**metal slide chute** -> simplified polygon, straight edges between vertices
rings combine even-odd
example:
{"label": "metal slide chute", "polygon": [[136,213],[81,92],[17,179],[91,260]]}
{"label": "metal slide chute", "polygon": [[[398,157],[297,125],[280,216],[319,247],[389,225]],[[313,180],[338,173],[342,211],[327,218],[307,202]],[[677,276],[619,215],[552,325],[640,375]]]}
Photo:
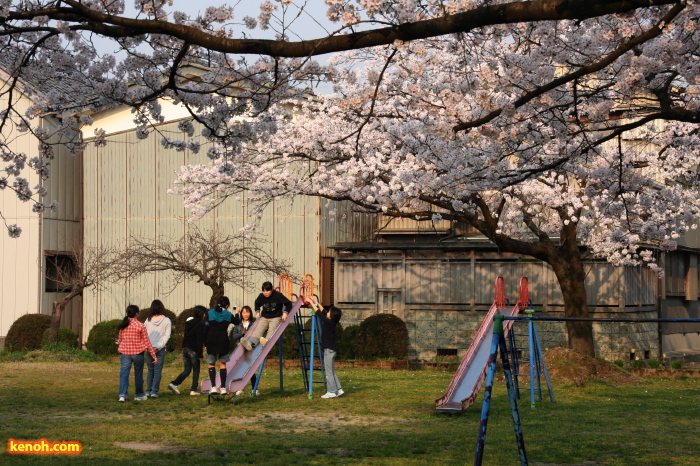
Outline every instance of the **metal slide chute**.
{"label": "metal slide chute", "polygon": [[[505,292],[505,285],[503,277],[499,276],[495,282],[495,299],[462,360],[445,394],[435,400],[437,412],[461,412],[469,408],[474,402],[485,379],[491,343],[491,336],[493,329],[494,316],[498,314],[510,316],[517,316],[521,310],[527,307],[529,301],[528,288],[528,280],[525,276],[520,279],[519,296],[518,302],[512,308],[508,307]],[[507,321],[504,330],[507,334],[512,326],[512,321]]]}

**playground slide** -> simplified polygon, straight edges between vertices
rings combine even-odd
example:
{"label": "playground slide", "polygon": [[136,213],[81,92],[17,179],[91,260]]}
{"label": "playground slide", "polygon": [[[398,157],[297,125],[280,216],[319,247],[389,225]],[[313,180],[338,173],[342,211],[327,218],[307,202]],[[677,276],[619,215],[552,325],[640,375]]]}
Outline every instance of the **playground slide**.
{"label": "playground slide", "polygon": [[[258,344],[251,352],[246,351],[241,345],[237,345],[226,365],[227,369],[227,375],[226,386],[229,393],[234,393],[240,390],[244,390],[249,381],[256,372],[270,351],[275,347],[278,340],[288,325],[293,322],[296,314],[302,306],[304,302],[302,297],[300,297],[289,312],[286,320],[282,322],[273,335],[268,339],[268,343],[264,347]],[[211,388],[211,382],[208,378],[201,381],[201,388],[202,392],[208,393]],[[217,372],[216,381],[217,385],[221,383]],[[259,319],[254,324],[255,327],[259,321]],[[251,332],[255,328],[251,327]]]}
{"label": "playground slide", "polygon": [[[474,402],[485,379],[487,364],[491,349],[494,316],[498,314],[510,316],[519,315],[521,303],[520,299],[513,308],[505,307],[505,294],[502,278],[498,277],[496,284],[496,298],[483,322],[480,326],[466,353],[445,394],[436,400],[436,411],[441,412],[461,412],[469,408]],[[513,321],[506,321],[504,328],[506,335],[512,326]],[[525,289],[527,289],[527,280],[524,276],[525,282]]]}

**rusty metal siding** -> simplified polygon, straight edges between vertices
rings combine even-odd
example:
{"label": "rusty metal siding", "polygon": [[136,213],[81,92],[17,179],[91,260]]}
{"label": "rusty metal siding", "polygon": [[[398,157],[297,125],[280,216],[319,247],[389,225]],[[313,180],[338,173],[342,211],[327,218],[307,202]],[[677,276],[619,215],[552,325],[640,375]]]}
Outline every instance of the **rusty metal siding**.
{"label": "rusty metal siding", "polygon": [[338,202],[319,199],[320,231],[320,255],[326,257],[336,257],[336,252],[329,248],[337,243],[348,242],[362,242],[374,239],[374,233],[377,228],[377,216],[369,214],[359,214],[353,211],[356,207],[349,201]]}
{"label": "rusty metal siding", "polygon": [[[385,234],[389,233],[394,234],[398,233],[411,234],[430,234],[447,232],[452,226],[452,222],[448,220],[442,220],[436,223],[429,221],[418,221],[408,218],[400,218],[390,217],[379,214],[377,217],[377,228],[379,232]],[[436,207],[425,206],[428,208],[436,211]]]}

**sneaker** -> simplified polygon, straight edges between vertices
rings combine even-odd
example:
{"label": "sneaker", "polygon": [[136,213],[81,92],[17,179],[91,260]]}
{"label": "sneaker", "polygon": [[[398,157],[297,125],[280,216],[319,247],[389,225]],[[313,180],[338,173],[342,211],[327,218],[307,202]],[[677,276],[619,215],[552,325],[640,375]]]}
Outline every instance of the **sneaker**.
{"label": "sneaker", "polygon": [[341,389],[340,389],[336,392],[336,396],[342,396],[345,392]]}
{"label": "sneaker", "polygon": [[259,390],[252,390],[251,392],[251,396],[256,397],[254,396],[259,396],[260,394]]}
{"label": "sneaker", "polygon": [[150,394],[150,397],[153,398],[157,398],[160,396],[156,393],[154,392]]}
{"label": "sneaker", "polygon": [[224,387],[220,387],[219,389],[219,393],[222,395],[226,395],[227,393],[227,389]]}
{"label": "sneaker", "polygon": [[146,401],[148,398],[148,396],[144,395],[140,396],[138,396],[133,399],[136,401]]}
{"label": "sneaker", "polygon": [[118,400],[121,404],[122,403],[126,402],[126,397],[122,396],[120,396]]}
{"label": "sneaker", "polygon": [[335,393],[331,392],[327,392],[327,393],[321,396],[321,398],[326,399],[334,398],[338,396]]}
{"label": "sneaker", "polygon": [[235,395],[238,396],[242,396],[244,393],[244,391],[242,390],[240,390],[236,392]]}
{"label": "sneaker", "polygon": [[214,386],[209,391],[209,395],[217,395],[219,394],[218,389],[218,387]]}
{"label": "sneaker", "polygon": [[240,342],[241,346],[243,346],[245,350],[250,351],[253,349],[251,345],[246,338],[241,338]]}
{"label": "sneaker", "polygon": [[175,395],[179,395],[180,393],[178,386],[177,386],[172,383],[171,382],[168,386],[168,387]]}
{"label": "sneaker", "polygon": [[201,395],[201,393],[193,390],[194,391],[190,391],[190,396],[197,396]]}
{"label": "sneaker", "polygon": [[266,338],[262,337],[260,339],[260,343],[263,347],[267,344],[268,340]]}

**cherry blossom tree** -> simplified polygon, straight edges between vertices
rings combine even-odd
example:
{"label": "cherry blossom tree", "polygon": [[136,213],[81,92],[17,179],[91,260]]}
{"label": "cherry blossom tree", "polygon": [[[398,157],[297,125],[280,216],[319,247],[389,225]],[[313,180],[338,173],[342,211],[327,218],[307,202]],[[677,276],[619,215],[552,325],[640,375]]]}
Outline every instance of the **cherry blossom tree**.
{"label": "cherry blossom tree", "polygon": [[[54,154],[52,138],[92,124],[90,113],[126,104],[132,106],[139,137],[147,137],[152,131],[151,125],[163,121],[158,97],[165,97],[186,106],[212,139],[232,141],[250,139],[276,129],[264,116],[269,107],[295,90],[327,79],[333,70],[314,61],[312,57],[333,52],[355,50],[458,33],[471,33],[493,25],[534,24],[545,21],[583,21],[589,18],[614,18],[623,13],[645,22],[645,11],[656,12],[665,5],[695,6],[682,0],[552,0],[483,2],[479,0],[329,0],[307,0],[294,3],[290,0],[261,1],[258,17],[236,15],[238,4],[208,7],[196,17],[177,10],[174,0],[135,0],[130,10],[124,0],[0,0],[0,67],[5,74],[0,81],[0,153],[6,174],[0,175],[0,190],[14,191],[23,202],[33,201],[37,213],[47,208],[38,187],[31,189],[24,171],[30,169],[47,176]],[[7,138],[12,129],[35,136],[39,142],[39,158],[16,152]],[[303,17],[330,26],[320,38],[303,37]],[[207,64],[210,71],[194,80],[182,70],[191,62]],[[62,122],[55,131],[47,131],[36,117],[56,113]],[[199,143],[163,139],[164,146],[199,151]],[[76,154],[84,148],[80,140],[60,141]],[[11,237],[21,234],[21,225],[3,223]],[[22,94],[34,102],[26,111],[17,106]],[[104,144],[104,131],[94,127],[95,144]],[[274,32],[273,39],[255,38],[256,33]],[[250,124],[230,124],[240,116],[248,117]],[[114,41],[111,47],[95,41],[96,36]]]}
{"label": "cherry blossom tree", "polygon": [[[698,10],[677,4],[632,15],[583,21],[496,26],[448,37],[396,43],[386,47],[341,54],[331,61],[336,94],[284,102],[266,112],[275,129],[259,140],[218,146],[218,158],[210,165],[183,168],[177,189],[197,217],[222,202],[223,197],[246,190],[261,202],[293,193],[351,201],[367,212],[425,220],[452,219],[472,225],[504,251],[530,255],[551,265],[562,289],[567,317],[588,317],[583,260],[587,257],[603,257],[617,265],[645,264],[660,272],[652,247],[672,251],[677,238],[696,226],[700,209],[698,139],[700,80]],[[591,323],[568,322],[569,345],[580,354],[594,354]]]}
{"label": "cherry blossom tree", "polygon": [[[548,262],[558,276],[566,301],[566,315],[587,316],[581,249],[619,264],[645,263],[658,266],[644,245],[673,249],[675,238],[694,226],[697,215],[696,170],[700,33],[697,29],[700,8],[696,0],[550,0],[485,2],[480,0],[326,0],[326,17],[338,26],[320,38],[301,38],[295,28],[297,17],[322,11],[314,2],[262,1],[258,18],[236,18],[235,7],[211,7],[195,18],[171,9],[172,0],[135,0],[136,14],[127,15],[124,1],[86,0],[0,1],[0,49],[9,84],[1,90],[6,107],[0,115],[0,125],[15,125],[38,136],[46,152],[40,161],[50,160],[50,145],[32,117],[60,112],[65,130],[90,123],[87,113],[120,105],[132,105],[139,136],[146,138],[162,117],[158,97],[184,105],[215,146],[209,151],[211,165],[184,168],[177,189],[197,217],[243,189],[261,206],[272,199],[301,194],[351,201],[366,211],[426,220],[447,218],[472,224],[503,250],[526,254]],[[25,113],[16,112],[12,101],[19,82],[50,79],[64,82],[69,92],[37,92],[31,96],[34,103]],[[571,347],[582,354],[592,354],[591,325],[570,324],[569,336]],[[184,122],[182,139],[162,138],[163,146],[198,151],[193,124]],[[2,179],[28,198],[35,194],[19,181],[16,166],[22,155],[2,147],[15,170]],[[334,82],[337,92],[328,96],[313,96],[298,91],[319,81]],[[93,44],[95,35],[112,39],[124,57],[120,59]],[[206,65],[208,71],[193,79],[183,70],[192,62]],[[342,53],[325,65],[311,57],[332,52]],[[275,39],[254,38],[262,30],[274,30]],[[104,144],[104,132],[96,128],[96,144]]]}

